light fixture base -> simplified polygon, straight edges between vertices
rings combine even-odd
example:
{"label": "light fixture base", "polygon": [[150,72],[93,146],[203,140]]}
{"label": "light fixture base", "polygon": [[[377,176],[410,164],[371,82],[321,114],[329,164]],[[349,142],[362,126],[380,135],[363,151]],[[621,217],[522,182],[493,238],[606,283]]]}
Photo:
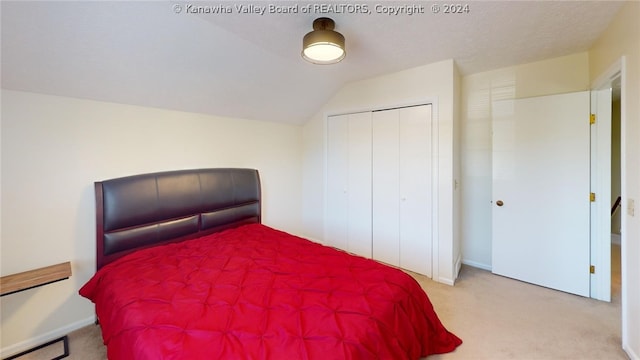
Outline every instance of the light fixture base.
{"label": "light fixture base", "polygon": [[335,22],[330,18],[325,17],[321,17],[314,20],[313,25],[312,25],[314,30],[334,30],[335,28]]}

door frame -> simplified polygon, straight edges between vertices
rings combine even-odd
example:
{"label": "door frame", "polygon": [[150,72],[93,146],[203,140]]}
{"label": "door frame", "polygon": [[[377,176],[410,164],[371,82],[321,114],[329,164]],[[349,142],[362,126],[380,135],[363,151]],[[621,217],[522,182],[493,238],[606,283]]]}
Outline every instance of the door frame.
{"label": "door frame", "polygon": [[[620,121],[621,141],[621,162],[620,166],[621,188],[621,197],[623,200],[623,204],[622,211],[628,197],[626,189],[626,179],[627,175],[626,160],[627,155],[626,150],[626,140],[625,136],[627,124],[626,113],[626,95],[625,91],[627,78],[626,69],[626,57],[623,56],[618,59],[603,73],[591,84],[591,89],[595,90],[605,88],[611,86],[614,80],[619,77],[621,82],[621,117]],[[628,304],[629,297],[627,292],[628,286],[626,247],[627,247],[627,216],[623,215],[621,218],[621,297],[622,348],[629,353],[628,349],[629,323],[630,322]],[[591,241],[596,242],[599,248],[601,248],[610,243],[610,239],[598,238]],[[600,256],[596,248],[596,253],[591,256]],[[592,293],[592,297],[599,298],[600,294],[595,297]]]}
{"label": "door frame", "polygon": [[[610,200],[601,195],[602,202],[596,201],[596,205],[592,207],[591,226],[591,263],[596,270],[591,279],[591,292],[590,297],[598,300],[611,301],[611,247],[610,227],[604,226],[603,222],[608,221],[610,225]],[[611,180],[611,168],[610,164],[611,152],[611,147],[602,147],[592,143],[592,147],[596,147],[592,153],[592,168],[591,177],[593,182],[592,191],[598,194],[610,194]],[[591,113],[595,115],[598,111],[598,92],[611,88],[615,79],[623,77],[623,58],[617,61],[604,73],[593,82],[591,88],[592,94]],[[611,122],[609,117],[609,121],[599,122],[597,118],[592,130],[592,142],[597,140],[599,134],[611,135]],[[621,151],[621,180],[624,184],[626,170],[624,162],[625,155]],[[624,111],[621,111],[621,133],[624,133]],[[625,233],[625,224],[621,222],[621,244]],[[625,188],[623,183],[621,187],[621,197],[625,200]],[[624,140],[621,138],[621,145],[624,149]],[[608,234],[604,231],[600,228],[609,229]],[[621,98],[621,107],[625,106]],[[624,215],[620,221],[625,222]]]}

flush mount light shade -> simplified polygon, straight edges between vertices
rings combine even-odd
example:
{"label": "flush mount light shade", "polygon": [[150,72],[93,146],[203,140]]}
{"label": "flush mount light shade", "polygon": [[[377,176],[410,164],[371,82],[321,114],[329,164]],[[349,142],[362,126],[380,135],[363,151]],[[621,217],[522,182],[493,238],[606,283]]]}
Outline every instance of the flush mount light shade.
{"label": "flush mount light shade", "polygon": [[346,56],[345,47],[345,40],[343,35],[333,30],[335,26],[334,20],[327,18],[319,18],[313,21],[313,27],[314,31],[310,32],[303,37],[303,44],[302,57],[306,60],[315,64],[331,64],[339,62]]}

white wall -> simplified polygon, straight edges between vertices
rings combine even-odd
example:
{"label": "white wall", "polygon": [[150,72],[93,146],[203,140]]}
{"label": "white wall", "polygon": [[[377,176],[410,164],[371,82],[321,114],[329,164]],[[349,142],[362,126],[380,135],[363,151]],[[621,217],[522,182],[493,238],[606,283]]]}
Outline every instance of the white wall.
{"label": "white wall", "polygon": [[[453,176],[454,172],[452,160],[454,151],[452,141],[454,130],[453,126],[455,113],[455,78],[457,74],[453,60],[448,60],[422,66],[399,72],[347,84],[330,99],[303,128],[303,223],[305,236],[323,241],[324,206],[324,165],[325,121],[326,115],[360,111],[389,106],[395,106],[422,101],[426,99],[436,99],[436,115],[439,138],[449,140],[439,142],[439,173],[440,193],[449,195],[439,199],[441,212],[438,225],[441,239],[453,239]],[[438,248],[439,255],[434,260],[434,278],[440,281],[452,284],[457,274],[450,260],[455,257],[454,250],[459,249],[450,241]],[[439,258],[448,260],[436,265]]]}
{"label": "white wall", "polygon": [[[607,72],[610,67],[624,56],[625,60],[625,69],[622,79],[621,119],[622,123],[621,133],[623,170],[622,179],[622,286],[623,346],[631,358],[635,360],[640,359],[640,155],[640,94],[640,21],[640,2],[630,1],[620,10],[607,29],[589,52],[590,70],[591,79],[595,80]],[[635,201],[635,213],[631,214],[627,209],[630,200]]]}
{"label": "white wall", "polygon": [[511,99],[589,90],[588,54],[585,52],[553,59],[510,67],[464,76],[462,80],[462,126],[461,156],[462,176],[462,241],[463,263],[490,270],[492,249],[491,236],[492,156],[492,144],[491,103],[496,100]]}
{"label": "white wall", "polygon": [[2,95],[1,141],[2,171],[1,196],[1,274],[5,275],[71,260],[73,276],[68,280],[1,298],[1,338],[2,358],[48,337],[89,324],[94,320],[92,303],[76,294],[78,290],[95,271],[95,206],[93,182],[121,176],[158,171],[206,167],[248,167],[260,170],[263,193],[263,223],[289,232],[301,233],[301,127],[274,123],[234,119],[93,101],[3,90]]}

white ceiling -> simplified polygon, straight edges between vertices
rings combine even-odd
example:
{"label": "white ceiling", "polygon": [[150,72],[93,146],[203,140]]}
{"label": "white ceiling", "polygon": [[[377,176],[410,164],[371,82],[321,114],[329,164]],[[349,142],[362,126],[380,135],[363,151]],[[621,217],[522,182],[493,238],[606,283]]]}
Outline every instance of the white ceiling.
{"label": "white ceiling", "polygon": [[[2,88],[225,116],[300,124],[306,122],[344,83],[448,59],[454,59],[464,75],[588,50],[623,4],[611,1],[467,1],[469,13],[454,14],[432,13],[431,4],[444,6],[445,2],[409,1],[361,1],[371,13],[340,12],[324,13],[312,5],[310,13],[301,13],[306,4],[348,4],[325,1],[315,2],[251,1],[199,2],[165,1],[100,2],[94,1],[1,1]],[[336,21],[336,29],[346,37],[347,57],[337,65],[315,65],[307,63],[300,56],[302,36],[311,30],[313,19],[327,15]],[[290,6],[298,4],[298,14],[239,14],[238,5],[270,6]],[[375,4],[424,8],[424,14],[393,15],[377,14]],[[186,12],[189,4],[196,6],[231,6],[232,14],[195,14]]]}

